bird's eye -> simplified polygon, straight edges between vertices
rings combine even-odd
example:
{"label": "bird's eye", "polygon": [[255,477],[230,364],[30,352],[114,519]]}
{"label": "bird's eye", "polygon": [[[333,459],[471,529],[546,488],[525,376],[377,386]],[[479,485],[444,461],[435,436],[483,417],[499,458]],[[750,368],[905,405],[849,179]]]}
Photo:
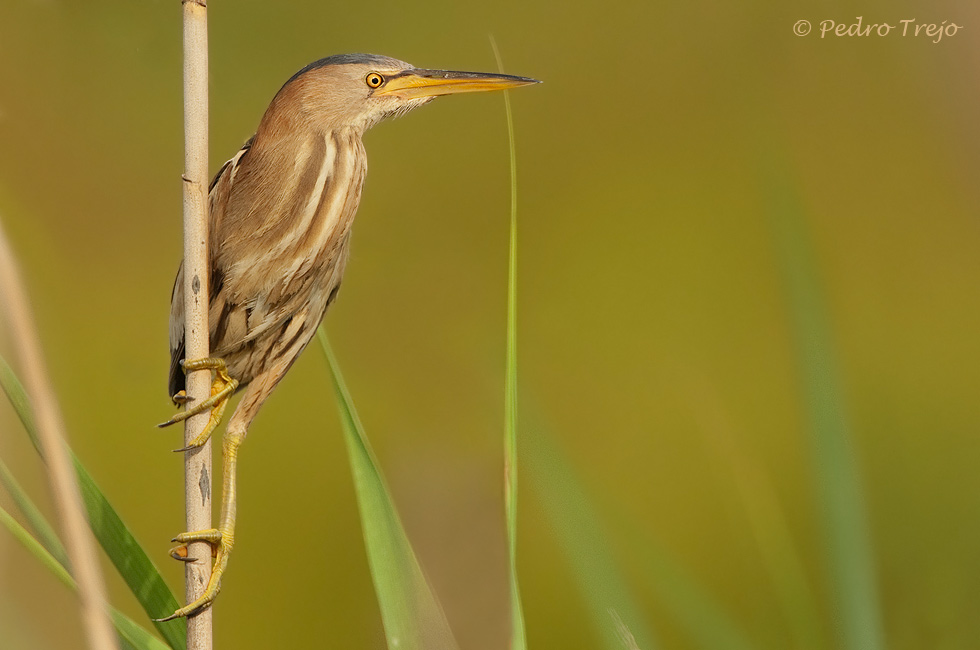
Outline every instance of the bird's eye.
{"label": "bird's eye", "polygon": [[367,75],[366,80],[366,84],[371,88],[378,88],[383,84],[385,80],[383,76],[377,73],[372,72]]}

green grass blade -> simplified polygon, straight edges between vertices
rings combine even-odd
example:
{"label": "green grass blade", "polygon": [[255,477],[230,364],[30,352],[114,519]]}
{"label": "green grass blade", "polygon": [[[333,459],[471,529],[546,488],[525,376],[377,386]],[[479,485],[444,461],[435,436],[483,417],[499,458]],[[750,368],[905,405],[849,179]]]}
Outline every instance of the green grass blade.
{"label": "green grass blade", "polygon": [[[517,341],[516,337],[517,309],[517,182],[515,136],[509,92],[503,91],[508,132],[511,194],[509,240],[507,297],[506,360],[505,375],[504,484],[506,523],[509,557],[509,583],[511,607],[511,650],[525,650],[527,646],[525,625],[518,581],[516,560],[518,467],[517,462],[517,423],[518,417],[517,394]],[[503,74],[503,64],[495,41],[491,36],[491,43],[499,71]]]}
{"label": "green grass blade", "polygon": [[[792,635],[791,645],[797,650],[819,650],[830,646],[823,628],[816,595],[808,580],[804,561],[793,538],[790,526],[776,488],[769,479],[768,473],[741,445],[741,437],[730,428],[729,418],[715,409],[703,409],[714,414],[704,425],[705,431],[710,437],[707,441],[722,463],[730,466],[735,488],[776,596]],[[713,396],[701,395],[697,400],[707,404],[717,400]]]}
{"label": "green grass blade", "polygon": [[30,498],[2,460],[0,460],[0,481],[27,522],[39,542],[61,565],[67,567],[69,564],[67,554],[57,535],[44,516]]}
{"label": "green grass blade", "polygon": [[639,571],[647,584],[654,590],[658,598],[698,647],[704,650],[756,650],[757,646],[748,638],[729,613],[664,549],[646,540],[645,556],[641,561]]}
{"label": "green grass blade", "polygon": [[26,430],[34,447],[40,454],[40,448],[37,431],[34,424],[32,410],[25,391],[21,383],[3,356],[0,354],[0,383],[8,399]]}
{"label": "green grass blade", "polygon": [[390,650],[458,649],[445,615],[423,573],[402,525],[377,461],[365,433],[322,325],[317,334],[330,366],[351,465],[371,573]]}
{"label": "green grass blade", "polygon": [[[73,454],[73,461],[78,474],[80,490],[88,515],[90,526],[108,556],[137,600],[151,619],[169,615],[180,606],[158,570],[118,515],[87,471]],[[181,620],[164,622],[152,621],[155,627],[167,643],[175,650],[184,650],[186,646],[186,623]]]}
{"label": "green grass blade", "polygon": [[[592,502],[577,475],[551,437],[539,427],[535,434],[526,437],[527,465],[534,489],[540,495],[547,516],[568,559],[575,579],[585,600],[605,650],[623,649],[622,628],[629,630],[636,646],[644,650],[653,650],[660,645],[627,585],[622,571],[610,552],[608,543],[600,525],[602,515]],[[706,650],[754,650],[755,646],[736,625],[733,618],[686,572],[668,552],[648,540],[643,541],[645,552],[631,572],[640,576],[697,646]]]}
{"label": "green grass blade", "polygon": [[538,430],[533,435],[525,436],[526,463],[533,490],[539,495],[549,521],[567,558],[580,593],[585,600],[595,628],[601,640],[600,647],[606,650],[624,650],[620,631],[624,628],[629,631],[637,646],[643,650],[654,650],[660,646],[629,589],[622,573],[609,550],[608,544],[601,530],[598,513],[590,504],[585,490],[555,445],[547,435]]}
{"label": "green grass blade", "polygon": [[0,507],[0,522],[13,536],[19,542],[47,568],[63,584],[71,589],[75,589],[75,584],[68,570],[31,535],[28,531],[7,512],[4,508]]}
{"label": "green grass blade", "polygon": [[168,650],[169,646],[155,637],[151,633],[114,607],[110,609],[111,620],[124,643],[134,650]]}
{"label": "green grass blade", "polygon": [[[72,451],[72,457],[78,478],[81,495],[87,512],[90,527],[107,555],[150,618],[164,617],[180,607],[176,599],[157,569],[108,501],[86,469]],[[38,448],[37,436],[29,400],[20,382],[4,358],[0,355],[0,384],[21,420],[34,446]],[[175,650],[184,650],[186,646],[186,624],[180,620],[153,623],[165,641]]]}
{"label": "green grass blade", "polygon": [[847,650],[880,650],[885,647],[870,532],[850,428],[843,399],[835,347],[812,249],[807,233],[803,206],[788,182],[781,175],[773,175],[769,216],[789,301],[799,366],[803,382],[805,408],[817,494],[822,515],[830,571],[833,578],[834,618],[838,622],[841,647]]}
{"label": "green grass blade", "polygon": [[[74,591],[78,590],[76,584],[65,566],[39,542],[4,509],[0,507],[0,523],[63,584]],[[135,650],[167,650],[168,646],[159,640],[124,614],[114,608],[110,608],[111,618],[118,634],[125,647]]]}

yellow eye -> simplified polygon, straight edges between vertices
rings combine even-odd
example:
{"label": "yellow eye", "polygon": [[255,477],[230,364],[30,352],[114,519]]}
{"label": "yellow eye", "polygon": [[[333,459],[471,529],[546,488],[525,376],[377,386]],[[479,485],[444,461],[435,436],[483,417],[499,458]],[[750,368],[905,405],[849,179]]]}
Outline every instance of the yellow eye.
{"label": "yellow eye", "polygon": [[377,73],[373,72],[367,75],[366,80],[366,84],[371,88],[378,88],[383,84],[385,80],[383,76]]}

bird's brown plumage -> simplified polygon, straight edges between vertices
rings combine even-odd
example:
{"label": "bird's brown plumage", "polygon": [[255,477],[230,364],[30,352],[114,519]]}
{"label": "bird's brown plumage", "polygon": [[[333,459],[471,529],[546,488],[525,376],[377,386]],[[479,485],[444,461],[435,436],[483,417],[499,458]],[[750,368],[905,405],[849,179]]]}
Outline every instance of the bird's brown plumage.
{"label": "bird's brown plumage", "polygon": [[[327,133],[313,128],[302,134],[260,131],[217,173],[210,190],[210,253],[211,276],[209,317],[212,354],[225,360],[230,375],[239,380],[241,389],[285,357],[288,367],[309,341],[329,304],[339,288],[347,259],[351,227],[367,167],[359,133]],[[172,295],[170,395],[183,389],[183,283],[180,270]],[[276,159],[275,151],[284,149],[302,153],[291,160]],[[284,137],[296,140],[285,144]]]}
{"label": "bird's brown plumage", "polygon": [[[348,258],[351,228],[368,165],[361,138],[364,131],[386,117],[402,114],[443,94],[500,89],[529,84],[535,80],[499,75],[416,69],[407,63],[381,56],[360,54],[331,57],[311,64],[292,77],[275,96],[253,136],[217,173],[209,188],[209,319],[211,355],[222,359],[227,370],[213,399],[191,407],[164,424],[171,424],[215,403],[215,413],[204,431],[185,450],[205,444],[220,416],[228,395],[236,388],[245,392],[228,423],[223,442],[224,479],[220,528],[212,531],[184,533],[176,538],[182,543],[206,541],[217,546],[215,564],[204,595],[167,618],[192,615],[209,606],[216,594],[233,544],[236,513],[235,480],[238,449],[260,407],[307,344],[339,288]],[[170,326],[171,359],[169,389],[172,397],[184,388],[184,354],[183,271],[180,267],[172,295]],[[205,367],[222,374],[221,364],[208,359]]]}

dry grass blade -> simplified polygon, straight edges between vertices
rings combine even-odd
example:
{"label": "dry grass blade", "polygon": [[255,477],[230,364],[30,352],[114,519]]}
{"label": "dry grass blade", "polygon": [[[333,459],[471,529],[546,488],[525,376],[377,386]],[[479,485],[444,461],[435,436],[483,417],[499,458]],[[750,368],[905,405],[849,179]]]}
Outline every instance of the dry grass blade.
{"label": "dry grass blade", "polygon": [[[89,525],[103,549],[149,617],[154,618],[173,611],[178,607],[177,601],[159,572],[86,469],[69,449],[77,476],[83,502],[87,512]],[[0,354],[0,388],[6,395],[22,423],[28,436],[38,452],[42,452],[28,397],[21,383]],[[186,646],[186,626],[180,621],[154,622],[156,628],[170,646],[176,650],[184,650]],[[50,550],[60,548],[62,543],[52,534],[53,539],[40,538]],[[28,511],[34,506],[24,494]],[[38,512],[33,518],[43,520],[43,516]],[[32,516],[25,510],[24,515],[30,520]]]}
{"label": "dry grass blade", "polygon": [[78,583],[84,629],[88,646],[94,650],[110,650],[117,647],[106,605],[105,587],[99,568],[93,541],[87,525],[78,486],[65,440],[65,431],[54,395],[42,359],[41,349],[24,289],[4,231],[0,224],[0,296],[15,345],[21,358],[29,394],[33,396],[34,413],[41,445],[48,463],[48,475],[62,528],[67,552]]}
{"label": "dry grass blade", "polygon": [[[4,527],[62,583],[71,589],[77,591],[77,585],[68,570],[60,560],[50,553],[24,528],[8,513],[0,507],[0,526]],[[137,650],[168,650],[168,646],[156,638],[130,618],[112,607],[110,611],[112,620],[121,641],[126,649]]]}

